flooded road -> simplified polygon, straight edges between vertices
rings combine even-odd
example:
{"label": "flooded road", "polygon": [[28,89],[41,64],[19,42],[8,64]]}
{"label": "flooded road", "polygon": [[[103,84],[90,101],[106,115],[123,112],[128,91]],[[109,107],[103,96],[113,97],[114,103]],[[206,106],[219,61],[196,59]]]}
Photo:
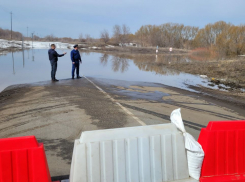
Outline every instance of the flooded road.
{"label": "flooded road", "polygon": [[[101,78],[131,81],[136,81],[158,83],[183,89],[193,91],[189,86],[197,86],[201,85],[209,88],[208,80],[197,75],[188,74],[173,70],[168,69],[163,66],[155,64],[152,66],[152,62],[156,64],[159,58],[155,57],[148,58],[143,56],[142,61],[135,59],[135,60],[126,58],[122,56],[116,56],[107,54],[95,53],[91,52],[89,53],[81,53],[83,63],[80,69],[81,75],[84,75],[97,78]],[[35,49],[33,50],[26,50],[22,52],[11,52],[4,55],[0,55],[0,91],[11,85],[29,83],[50,80],[50,63],[48,59],[47,49]],[[59,53],[67,52],[68,54],[63,57],[59,58],[57,74],[56,75],[57,79],[64,79],[71,78],[71,63],[69,55],[71,50],[58,50],[56,51]],[[171,64],[171,60],[175,60],[177,58],[173,56],[174,57],[167,57],[167,61]],[[182,61],[191,61],[183,57],[177,57]],[[145,58],[147,61],[143,62]]]}
{"label": "flooded road", "polygon": [[[245,105],[239,97],[231,99],[217,90],[218,94],[207,94],[201,91],[197,93],[192,91],[189,86],[204,85],[208,84],[207,80],[195,75],[187,74],[174,70],[165,68],[167,64],[192,61],[187,57],[179,56],[129,55],[113,55],[97,53],[82,53],[83,63],[80,70],[87,78],[71,80],[71,62],[68,55],[59,59],[57,77],[60,81],[54,83],[50,81],[50,64],[48,59],[47,50],[29,50],[29,51],[9,53],[0,57],[0,86],[1,90],[13,84],[26,84],[21,86],[16,86],[0,93],[0,138],[14,137],[35,135],[39,142],[44,143],[51,176],[69,175],[74,142],[74,140],[79,138],[82,132],[101,129],[119,128],[137,126],[144,124],[148,125],[170,123],[169,116],[174,109],[181,108],[182,116],[187,131],[197,139],[201,129],[208,125],[208,121],[244,120],[244,111]],[[69,52],[71,50],[58,50],[58,53]]]}

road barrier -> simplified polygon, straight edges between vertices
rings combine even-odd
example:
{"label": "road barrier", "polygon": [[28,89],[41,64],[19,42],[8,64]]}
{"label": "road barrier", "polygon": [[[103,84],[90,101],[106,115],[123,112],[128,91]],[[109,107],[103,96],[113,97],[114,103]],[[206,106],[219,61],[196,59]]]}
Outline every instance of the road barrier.
{"label": "road barrier", "polygon": [[51,182],[51,180],[44,149],[43,144],[39,144],[34,136],[29,136],[27,137],[20,137],[12,138],[0,139],[0,182]]}
{"label": "road barrier", "polygon": [[199,137],[198,141],[202,146],[205,153],[204,161],[203,162],[200,181],[203,182],[213,182],[220,181],[218,182],[239,181],[245,181],[245,121],[224,121],[220,122],[209,122],[208,126],[202,129]]}
{"label": "road barrier", "polygon": [[[70,182],[124,182],[128,181],[143,182],[159,182],[180,180],[184,182],[192,182],[197,181],[189,178],[188,167],[183,134],[178,130],[174,124],[164,124],[160,125],[153,125],[103,130],[89,131],[83,132],[79,140],[75,140],[70,175]],[[224,182],[235,181],[240,182],[245,181],[245,121],[221,121],[217,122],[209,122],[208,126],[202,129],[198,141],[202,146],[205,153],[201,173],[200,182]],[[51,180],[46,158],[43,144],[37,142],[35,136],[30,136],[26,137],[21,137],[0,139],[0,182],[51,182]]]}
{"label": "road barrier", "polygon": [[86,182],[90,181],[97,182],[116,182],[133,181],[137,182],[142,181],[146,182],[151,181],[157,182],[178,180],[183,179],[189,179],[188,167],[183,135],[176,127],[174,124],[164,124],[160,125],[155,125],[134,127],[92,131],[87,131],[83,132],[80,139],[75,141],[71,168],[70,177],[70,182]]}

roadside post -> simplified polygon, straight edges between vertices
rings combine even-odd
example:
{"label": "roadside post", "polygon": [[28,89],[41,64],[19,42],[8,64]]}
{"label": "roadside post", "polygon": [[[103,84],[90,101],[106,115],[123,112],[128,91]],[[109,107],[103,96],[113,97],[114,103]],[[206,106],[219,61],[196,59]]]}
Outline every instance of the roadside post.
{"label": "roadside post", "polygon": [[170,47],[169,50],[170,55],[170,59],[169,64],[171,64],[171,59],[172,53],[171,55],[172,51],[172,47]]}
{"label": "roadside post", "polygon": [[158,45],[156,48],[156,55],[158,52]]}

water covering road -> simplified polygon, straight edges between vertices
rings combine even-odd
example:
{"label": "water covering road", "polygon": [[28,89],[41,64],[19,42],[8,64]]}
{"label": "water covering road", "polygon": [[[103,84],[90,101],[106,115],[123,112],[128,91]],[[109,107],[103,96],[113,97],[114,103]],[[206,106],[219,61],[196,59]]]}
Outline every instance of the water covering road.
{"label": "water covering road", "polygon": [[[83,63],[80,69],[81,75],[84,75],[97,78],[103,78],[120,80],[131,81],[138,81],[164,84],[170,86],[193,91],[188,86],[190,85],[195,86],[202,85],[208,87],[208,80],[202,78],[198,75],[192,75],[173,70],[169,70],[163,66],[155,66],[153,70],[151,66],[143,62],[112,55],[91,52],[89,53],[81,53]],[[22,52],[10,52],[4,55],[0,55],[0,91],[11,85],[29,83],[50,80],[50,63],[48,59],[47,49],[34,49],[32,50],[26,50]],[[56,75],[57,79],[64,79],[71,78],[71,63],[69,55],[71,50],[58,49],[57,52],[60,53],[67,52],[68,54],[61,58],[59,58],[58,65],[58,70]],[[154,58],[154,60],[148,60],[148,61],[156,62],[158,57]],[[184,61],[189,61],[183,58]]]}

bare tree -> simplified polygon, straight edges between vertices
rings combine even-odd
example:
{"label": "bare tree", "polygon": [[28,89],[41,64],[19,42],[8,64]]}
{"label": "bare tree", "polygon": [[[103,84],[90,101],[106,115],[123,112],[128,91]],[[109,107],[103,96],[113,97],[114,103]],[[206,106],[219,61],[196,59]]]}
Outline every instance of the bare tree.
{"label": "bare tree", "polygon": [[45,36],[44,39],[50,41],[54,41],[58,39],[52,34]]}
{"label": "bare tree", "polygon": [[103,30],[101,33],[101,38],[104,42],[105,44],[110,40],[109,33],[107,30]]}
{"label": "bare tree", "polygon": [[83,34],[81,32],[79,36],[79,41],[82,41],[83,39]]}
{"label": "bare tree", "polygon": [[85,35],[86,42],[92,42],[92,39],[90,35],[88,34]]}
{"label": "bare tree", "polygon": [[121,43],[126,44],[124,43],[129,43],[129,39],[130,29],[127,25],[123,24],[122,26],[122,30]]}
{"label": "bare tree", "polygon": [[121,25],[115,25],[113,28],[113,36],[115,40],[116,43],[120,43],[121,39],[122,30],[120,26]]}

